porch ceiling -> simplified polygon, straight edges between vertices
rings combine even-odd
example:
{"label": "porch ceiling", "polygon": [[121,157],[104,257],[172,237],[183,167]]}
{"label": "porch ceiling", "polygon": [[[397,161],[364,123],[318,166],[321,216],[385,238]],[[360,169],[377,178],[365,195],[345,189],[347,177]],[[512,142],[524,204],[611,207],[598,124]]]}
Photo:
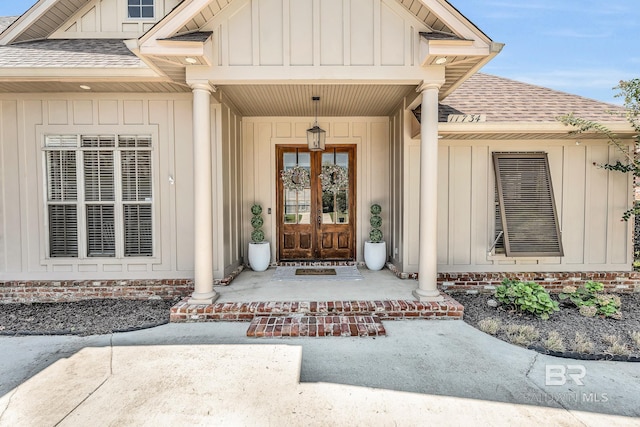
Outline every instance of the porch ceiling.
{"label": "porch ceiling", "polygon": [[347,116],[388,116],[400,102],[415,89],[417,85],[310,85],[230,85],[218,87],[218,94],[226,101],[232,104],[242,116],[248,117],[263,116],[315,116],[315,105],[312,100],[312,96],[319,96],[318,115],[326,117]]}

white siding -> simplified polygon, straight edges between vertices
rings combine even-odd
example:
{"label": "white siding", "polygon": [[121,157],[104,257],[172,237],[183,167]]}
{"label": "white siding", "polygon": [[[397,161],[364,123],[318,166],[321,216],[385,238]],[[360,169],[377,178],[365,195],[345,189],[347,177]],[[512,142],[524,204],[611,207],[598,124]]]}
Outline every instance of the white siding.
{"label": "white siding", "polygon": [[128,19],[127,0],[93,0],[83,7],[49,37],[58,39],[79,38],[137,38],[148,30],[166,14],[170,12],[181,0],[155,0],[155,17],[151,19]]}
{"label": "white siding", "polygon": [[[603,141],[586,140],[577,147],[572,140],[528,141],[524,140],[502,141],[453,141],[441,140],[439,152],[438,241],[438,267],[440,272],[516,271],[626,271],[631,269],[633,257],[631,240],[632,224],[620,220],[623,212],[631,206],[632,183],[628,174],[605,171],[592,163],[610,163],[622,158],[620,153]],[[539,151],[548,153],[550,168],[564,248],[564,257],[532,258],[509,258],[502,255],[492,255],[487,252],[493,242],[494,214],[494,176],[491,153],[497,151]],[[400,265],[405,272],[418,272],[417,257],[419,245],[417,237],[419,226],[417,210],[419,197],[419,140],[411,139],[405,143],[405,181],[408,185],[404,206],[404,217],[408,222],[404,230],[406,256]]]}
{"label": "white siding", "polygon": [[[59,94],[48,96],[3,96],[0,100],[0,181],[0,276],[5,280],[34,280],[148,278],[188,278],[193,276],[193,167],[191,95],[67,95]],[[149,133],[153,135],[153,162],[154,256],[150,258],[80,258],[47,259],[47,235],[44,208],[45,202],[42,151],[42,134],[61,131],[72,133],[108,132]],[[212,107],[212,163],[214,167],[214,189],[219,190],[214,199],[214,250],[215,278],[224,278],[241,260],[240,237],[240,210],[241,160],[240,151],[241,119],[224,105],[214,103]]]}
{"label": "white siding", "polygon": [[214,39],[219,40],[216,62],[223,66],[258,66],[262,65],[277,66],[393,66],[410,67],[417,63],[417,42],[418,32],[427,30],[426,26],[395,1],[363,0],[258,0],[250,1],[235,0],[240,2],[215,17],[201,29],[214,32]]}

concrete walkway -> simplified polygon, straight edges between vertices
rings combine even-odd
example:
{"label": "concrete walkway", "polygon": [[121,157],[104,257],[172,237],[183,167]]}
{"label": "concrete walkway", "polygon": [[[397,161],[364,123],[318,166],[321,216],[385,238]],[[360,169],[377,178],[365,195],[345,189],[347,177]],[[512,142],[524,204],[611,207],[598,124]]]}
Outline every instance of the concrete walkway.
{"label": "concrete walkway", "polygon": [[[387,338],[246,339],[247,323],[171,324],[152,329],[106,336],[0,338],[0,426],[204,425],[237,426],[321,426],[526,425],[640,425],[640,364],[613,362],[581,362],[544,356],[494,339],[459,321],[386,321]],[[546,379],[549,367],[553,375]]]}

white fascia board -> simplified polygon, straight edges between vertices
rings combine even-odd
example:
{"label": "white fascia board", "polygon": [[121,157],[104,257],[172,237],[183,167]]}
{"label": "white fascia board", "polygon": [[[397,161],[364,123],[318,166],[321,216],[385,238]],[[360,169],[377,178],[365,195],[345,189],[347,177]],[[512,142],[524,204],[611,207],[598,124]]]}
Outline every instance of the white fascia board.
{"label": "white fascia board", "polygon": [[170,42],[157,40],[153,43],[145,44],[140,47],[140,53],[143,55],[172,56],[204,56],[204,43],[200,42]]}
{"label": "white fascia board", "polygon": [[478,28],[469,21],[465,16],[460,13],[445,0],[417,0],[421,2],[452,29],[457,34],[465,39],[476,40],[481,40],[488,45],[492,41]]}
{"label": "white fascia board", "polygon": [[430,56],[487,56],[491,53],[489,46],[480,47],[470,46],[435,45],[430,43],[421,45],[421,57],[425,60]]}
{"label": "white fascia board", "polygon": [[[439,123],[438,127],[439,133],[444,135],[463,134],[485,134],[508,133],[538,133],[561,134],[567,134],[574,129],[559,122],[482,122],[480,123]],[[604,125],[613,132],[625,138],[635,134],[633,129],[628,123],[620,122],[605,122]],[[584,133],[590,135],[596,134],[595,132]],[[579,138],[578,134],[575,138]]]}
{"label": "white fascia board", "polygon": [[38,80],[42,81],[61,80],[69,78],[82,78],[86,79],[105,78],[109,79],[118,78],[143,79],[151,79],[159,77],[157,73],[148,68],[46,68],[33,68],[35,67],[23,68],[16,67],[14,68],[0,68],[0,81],[15,81]]}
{"label": "white fascia board", "polygon": [[444,77],[444,67],[425,67],[387,66],[383,67],[371,66],[346,67],[342,66],[288,66],[284,67],[234,66],[211,67],[207,66],[189,66],[187,70],[187,81],[209,80],[217,85],[226,84],[364,84],[388,84],[419,85],[426,81],[441,81]]}
{"label": "white fascia board", "polygon": [[139,38],[140,45],[144,45],[150,40],[154,40],[170,38],[183,26],[199,13],[203,8],[207,6],[210,0],[184,0],[167,15],[149,30],[149,31]]}

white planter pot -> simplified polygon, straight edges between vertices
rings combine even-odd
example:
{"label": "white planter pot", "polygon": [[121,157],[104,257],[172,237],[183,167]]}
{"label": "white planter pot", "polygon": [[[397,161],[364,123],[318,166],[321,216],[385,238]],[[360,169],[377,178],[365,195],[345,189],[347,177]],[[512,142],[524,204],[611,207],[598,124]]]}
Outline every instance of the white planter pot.
{"label": "white planter pot", "polygon": [[249,243],[248,258],[249,264],[252,270],[260,272],[266,270],[269,266],[271,257],[270,252],[270,246],[269,242],[260,242],[258,243],[252,242]]}
{"label": "white planter pot", "polygon": [[387,256],[386,247],[386,243],[383,241],[375,243],[370,241],[365,241],[364,250],[364,255],[365,263],[368,269],[376,271],[380,270],[384,267],[386,260]]}

